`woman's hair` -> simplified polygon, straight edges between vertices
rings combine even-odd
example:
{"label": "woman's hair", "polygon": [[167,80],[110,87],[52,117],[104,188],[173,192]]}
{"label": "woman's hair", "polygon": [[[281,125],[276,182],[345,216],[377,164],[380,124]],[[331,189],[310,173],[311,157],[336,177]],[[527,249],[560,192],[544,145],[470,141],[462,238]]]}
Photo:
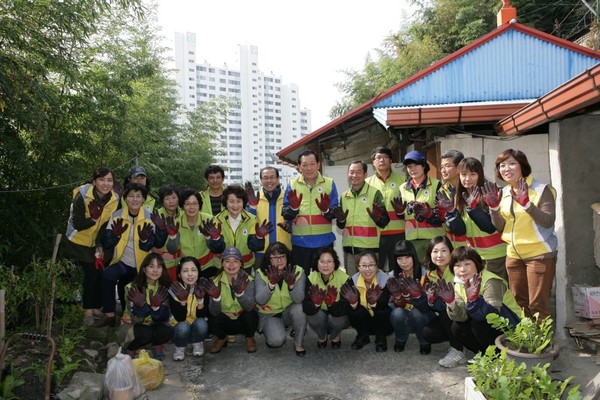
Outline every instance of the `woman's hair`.
{"label": "woman's hair", "polygon": [[356,256],[355,261],[356,259],[356,266],[358,271],[358,266],[361,259],[366,256],[370,257],[374,259],[376,264],[378,264],[378,257],[376,253],[374,251],[370,250],[363,250]]}
{"label": "woman's hair", "polygon": [[[189,256],[185,256],[180,259],[179,263],[176,267],[177,280],[182,283],[182,279],[181,276],[180,276],[183,264],[187,262],[191,262],[196,266],[198,273],[199,274],[200,274],[201,268],[201,267],[198,261],[195,257]],[[197,276],[199,277],[200,275]]]}
{"label": "woman's hair", "polygon": [[165,197],[170,195],[175,194],[179,197],[179,192],[177,188],[173,185],[171,184],[166,184],[168,185],[161,186],[159,189],[158,194],[160,202],[163,203]]}
{"label": "woman's hair", "polygon": [[437,269],[437,265],[433,261],[431,257],[431,253],[433,249],[436,245],[440,243],[444,243],[449,249],[450,253],[453,251],[453,247],[452,243],[447,236],[443,235],[439,235],[431,239],[427,247],[424,258],[423,263],[426,269],[430,271],[434,271]]}
{"label": "woman's hair", "polygon": [[[422,276],[421,265],[419,261],[417,252],[413,244],[408,240],[401,240],[396,243],[394,250],[394,255],[396,258],[402,256],[408,256],[412,258],[413,264],[413,278],[416,280],[420,280]],[[400,267],[396,261],[393,267],[394,276],[398,277],[402,273],[402,269]]]}
{"label": "woman's hair", "polygon": [[[459,174],[467,172],[473,172],[478,174],[478,180],[475,186],[479,187],[483,187],[485,182],[484,172],[482,163],[477,159],[473,157],[467,157],[460,162],[457,167]],[[465,187],[462,184],[459,176],[456,193],[455,197],[456,197],[455,201],[461,215],[464,215],[464,210],[466,206],[466,203],[462,195],[462,193],[466,191]]]}
{"label": "woman's hair", "polygon": [[265,252],[262,260],[260,268],[263,272],[267,272],[270,265],[270,255],[285,255],[287,260],[287,265],[294,265],[291,250],[284,244],[280,242],[274,242],[270,243]]}
{"label": "woman's hair", "polygon": [[495,162],[495,173],[497,178],[504,181],[499,171],[499,165],[507,159],[512,157],[520,164],[522,176],[526,178],[531,174],[531,167],[526,156],[522,151],[518,150],[511,149],[507,149],[500,153],[497,158]]}
{"label": "woman's hair", "polygon": [[98,178],[104,177],[110,173],[112,177],[114,181],[115,180],[114,173],[109,168],[102,166],[97,168],[94,172],[92,177],[92,181]]}
{"label": "woman's hair", "polygon": [[478,252],[472,248],[464,246],[458,247],[452,252],[449,267],[450,271],[454,274],[453,267],[459,262],[469,260],[474,262],[477,269],[477,273],[480,273],[484,268],[482,259]]}
{"label": "woman's hair", "polygon": [[203,202],[201,196],[197,191],[187,188],[182,190],[179,196],[179,205],[182,209],[186,200],[187,201],[189,197],[194,196],[197,198],[199,204],[199,208],[201,211],[203,204]]}
{"label": "woman's hair", "polygon": [[144,199],[145,200],[146,200],[148,193],[147,187],[137,183],[129,183],[125,188],[122,198],[126,198],[131,191],[139,191],[141,192]]}
{"label": "woman's hair", "polygon": [[132,286],[136,286],[140,290],[147,287],[147,278],[145,272],[145,268],[151,264],[153,260],[156,260],[159,265],[162,266],[162,271],[161,275],[158,280],[158,283],[160,286],[169,287],[171,282],[169,277],[163,257],[160,254],[151,252],[144,259],[141,264],[139,271],[133,281]]}
{"label": "woman's hair", "polygon": [[312,261],[311,269],[314,271],[318,271],[318,263],[321,256],[321,255],[326,254],[330,254],[333,259],[334,263],[334,270],[337,270],[340,266],[340,262],[339,257],[337,253],[334,248],[328,247],[323,247],[319,249],[318,250],[314,257]]}
{"label": "woman's hair", "polygon": [[245,208],[247,204],[248,200],[248,196],[246,192],[242,186],[238,185],[228,185],[224,190],[222,196],[222,200],[221,200],[223,207],[227,208],[227,202],[228,196],[232,194],[236,197],[243,200],[243,207]]}

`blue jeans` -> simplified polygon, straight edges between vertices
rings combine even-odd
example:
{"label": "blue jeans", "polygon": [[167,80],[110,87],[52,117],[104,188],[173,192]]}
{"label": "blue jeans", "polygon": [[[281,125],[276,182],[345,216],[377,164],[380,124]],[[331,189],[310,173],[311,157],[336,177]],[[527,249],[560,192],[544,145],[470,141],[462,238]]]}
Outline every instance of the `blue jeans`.
{"label": "blue jeans", "polygon": [[186,347],[188,343],[198,343],[204,340],[208,332],[208,322],[203,318],[197,318],[191,325],[187,321],[178,322],[174,329],[172,340],[177,347]]}
{"label": "blue jeans", "polygon": [[420,345],[425,345],[430,343],[423,337],[423,330],[436,315],[431,311],[423,313],[415,307],[410,311],[404,308],[394,308],[391,313],[390,322],[394,329],[397,343],[405,343],[408,339],[409,333],[415,333]]}

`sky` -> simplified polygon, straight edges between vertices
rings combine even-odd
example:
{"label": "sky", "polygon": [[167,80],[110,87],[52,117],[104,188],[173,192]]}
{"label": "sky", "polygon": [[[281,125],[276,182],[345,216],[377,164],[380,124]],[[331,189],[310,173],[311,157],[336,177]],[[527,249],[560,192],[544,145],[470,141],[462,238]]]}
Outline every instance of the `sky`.
{"label": "sky", "polygon": [[206,61],[215,66],[226,64],[233,66],[237,44],[258,46],[258,66],[261,71],[281,76],[283,84],[294,83],[299,87],[301,107],[311,110],[313,131],[330,122],[329,111],[342,96],[334,85],[345,80],[344,70],[362,70],[367,54],[375,55],[373,49],[381,48],[385,38],[407,26],[415,11],[409,7],[409,0],[306,0],[302,2],[291,2],[284,0],[235,0],[223,1],[189,0],[158,0],[158,21],[166,38],[172,39],[175,31],[196,33],[197,63]]}

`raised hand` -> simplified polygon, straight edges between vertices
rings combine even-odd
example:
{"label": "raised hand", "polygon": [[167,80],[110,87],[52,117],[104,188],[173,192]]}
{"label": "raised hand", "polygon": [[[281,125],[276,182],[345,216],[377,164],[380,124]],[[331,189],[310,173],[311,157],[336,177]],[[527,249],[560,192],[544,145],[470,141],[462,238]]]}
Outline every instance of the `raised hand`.
{"label": "raised hand", "polygon": [[179,302],[184,303],[182,302],[187,302],[188,296],[188,291],[178,282],[173,282],[170,287],[169,292],[171,292]]}
{"label": "raised hand", "polygon": [[273,224],[265,219],[260,226],[257,221],[255,225],[255,234],[257,238],[261,239],[265,237],[272,229],[273,228]]}
{"label": "raised hand", "polygon": [[482,189],[482,194],[483,198],[487,204],[491,208],[496,208],[500,205],[501,197],[501,193],[502,195],[501,189],[497,186],[495,182],[490,182],[486,181]]}
{"label": "raised hand", "polygon": [[414,202],[412,207],[416,217],[418,217],[422,219],[426,219],[431,217],[433,213],[433,211],[431,207],[428,203]]}
{"label": "raised hand", "polygon": [[349,209],[348,209],[344,212],[341,206],[335,206],[330,210],[331,212],[337,220],[337,221],[341,223],[345,222],[349,213]]}
{"label": "raised hand", "polygon": [[177,234],[180,227],[180,226],[179,222],[175,223],[174,217],[170,216],[169,215],[166,219],[166,229],[169,237],[175,237]]}
{"label": "raised hand", "polygon": [[239,296],[243,294],[245,291],[249,283],[248,275],[245,271],[241,270],[240,270],[237,275],[237,276],[233,278],[231,282],[231,286],[234,290],[235,294]]}
{"label": "raised hand", "polygon": [[436,298],[436,294],[438,290],[436,283],[432,282],[427,282],[425,286],[425,291],[427,298],[428,303],[432,304],[434,303]]}
{"label": "raised hand", "polygon": [[470,193],[467,193],[467,191],[462,191],[462,196],[469,209],[473,209],[477,207],[479,201],[479,197],[480,193],[479,187],[475,186],[474,185],[471,189]]}
{"label": "raised hand", "polygon": [[511,188],[511,195],[514,200],[522,206],[526,207],[529,202],[530,202],[528,192],[529,189],[526,181],[524,178],[520,178],[517,182],[516,190],[513,188]]}
{"label": "raised hand", "polygon": [[455,298],[455,293],[453,283],[449,283],[442,279],[439,279],[437,283],[438,289],[437,294],[446,304],[450,304],[454,302]]}
{"label": "raised hand", "polygon": [[323,302],[326,295],[326,294],[325,290],[321,289],[316,285],[310,285],[309,290],[308,288],[308,293],[310,301],[317,307],[320,307]]}
{"label": "raised hand", "polygon": [[315,199],[315,203],[322,213],[327,213],[329,210],[331,202],[331,198],[329,194],[325,193],[321,193],[320,199]]}
{"label": "raised hand", "polygon": [[284,230],[286,232],[290,234],[292,233],[292,225],[290,221],[285,221],[277,223],[277,226]]}
{"label": "raised hand", "polygon": [[385,214],[387,214],[387,210],[383,207],[377,203],[374,202],[372,206],[373,208],[371,211],[367,206],[366,210],[369,215],[374,222],[378,223]]}
{"label": "raised hand", "polygon": [[421,297],[423,292],[420,283],[411,277],[405,277],[404,280],[404,286],[412,298],[419,298]]}
{"label": "raised hand", "polygon": [[248,205],[249,205],[254,208],[257,206],[259,199],[258,200],[258,195],[255,193],[251,182],[246,182],[245,185],[245,191],[247,195],[248,199]]}
{"label": "raised hand", "polygon": [[300,194],[298,197],[296,190],[291,190],[288,195],[288,202],[291,208],[295,211],[299,209],[302,201],[303,195],[304,194]]}
{"label": "raised hand", "polygon": [[276,266],[270,265],[267,270],[266,273],[268,280],[271,285],[275,285],[280,282],[283,278],[283,274],[281,274],[279,270]]}
{"label": "raised hand", "polygon": [[165,301],[167,299],[167,295],[168,291],[167,290],[164,286],[160,286],[154,294],[151,290],[149,296],[150,304],[152,308],[157,308],[161,306]]}
{"label": "raised hand", "polygon": [[336,301],[338,292],[337,291],[337,290],[334,286],[330,285],[327,288],[325,299],[325,303],[329,306],[333,305]]}
{"label": "raised hand", "polygon": [[286,282],[289,288],[291,288],[295,285],[296,281],[296,274],[294,266],[290,265],[287,265],[284,270],[283,273],[283,278]]}
{"label": "raised hand", "polygon": [[395,277],[390,277],[387,282],[386,285],[392,296],[393,297],[398,297],[400,296],[402,291],[402,287],[399,279]]}
{"label": "raised hand", "polygon": [[101,216],[103,209],[103,207],[96,199],[92,199],[88,204],[88,208],[90,216],[92,220],[97,221]]}
{"label": "raised hand", "polygon": [[451,192],[450,197],[443,191],[438,191],[436,197],[436,202],[437,206],[446,212],[446,213],[451,211],[455,208],[454,201],[454,196]]}
{"label": "raised hand", "polygon": [[347,300],[350,305],[356,304],[358,303],[359,295],[357,289],[348,283],[344,283],[341,288],[341,296],[346,300]]}
{"label": "raised hand", "polygon": [[477,272],[470,281],[465,282],[465,290],[468,303],[475,301],[479,296],[481,284],[481,277]]}
{"label": "raised hand", "polygon": [[133,303],[134,308],[143,308],[146,303],[146,299],[145,290],[143,287],[141,291],[136,287],[138,286],[132,286],[129,291],[127,297],[129,302]]}
{"label": "raised hand", "polygon": [[220,286],[216,286],[213,280],[211,279],[206,279],[202,281],[202,282],[204,290],[211,298],[216,299],[220,297],[221,293],[221,291]]}
{"label": "raised hand", "polygon": [[166,229],[166,223],[165,221],[156,210],[151,215],[151,219],[154,224],[158,230],[162,230],[161,231]]}
{"label": "raised hand", "polygon": [[194,294],[198,302],[202,302],[206,294],[206,292],[204,288],[204,283],[207,279],[203,277],[200,277],[194,289]]}
{"label": "raised hand", "polygon": [[391,204],[396,214],[400,214],[399,215],[404,213],[407,207],[407,203],[403,201],[401,196],[399,194],[399,196],[393,199],[392,198]]}
{"label": "raised hand", "polygon": [[142,226],[138,226],[137,228],[138,234],[140,241],[145,242],[150,238],[153,233],[153,229],[152,224],[148,223],[150,222],[145,222]]}
{"label": "raised hand", "polygon": [[375,305],[381,296],[382,292],[382,289],[379,285],[373,284],[367,289],[366,294],[367,301],[369,305]]}
{"label": "raised hand", "polygon": [[220,223],[216,224],[213,220],[206,220],[203,225],[201,232],[202,232],[204,236],[209,237],[213,240],[217,240],[220,238],[221,234],[221,225]]}
{"label": "raised hand", "polygon": [[112,232],[115,236],[120,237],[126,230],[129,226],[129,224],[125,222],[126,221],[122,218],[116,218],[113,222],[113,224],[111,228]]}

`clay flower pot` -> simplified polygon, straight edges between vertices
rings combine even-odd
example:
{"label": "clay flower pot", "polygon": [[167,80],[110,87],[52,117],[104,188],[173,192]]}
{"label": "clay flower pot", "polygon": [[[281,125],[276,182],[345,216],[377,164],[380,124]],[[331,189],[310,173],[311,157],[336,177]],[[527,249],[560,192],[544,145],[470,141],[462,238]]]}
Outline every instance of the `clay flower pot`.
{"label": "clay flower pot", "polygon": [[511,347],[505,343],[506,335],[502,334],[495,339],[495,344],[497,348],[501,350],[506,349],[507,355],[508,357],[514,359],[518,363],[524,362],[529,370],[536,365],[543,365],[547,363],[550,363],[559,356],[560,347],[555,344],[546,351],[539,354],[524,353],[516,350],[511,349]]}

